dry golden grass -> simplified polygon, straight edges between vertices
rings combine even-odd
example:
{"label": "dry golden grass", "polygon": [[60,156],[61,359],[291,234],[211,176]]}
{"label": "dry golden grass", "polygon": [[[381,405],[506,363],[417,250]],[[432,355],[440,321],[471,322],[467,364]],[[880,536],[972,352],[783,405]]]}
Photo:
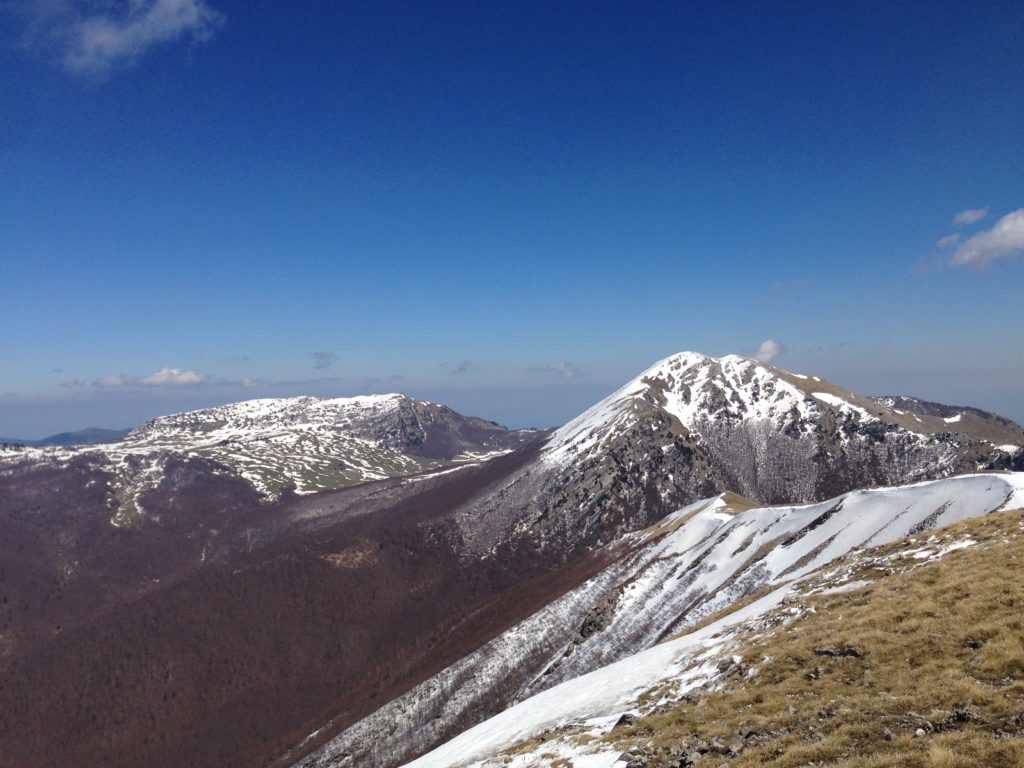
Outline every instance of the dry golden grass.
{"label": "dry golden grass", "polygon": [[[709,694],[696,705],[686,704],[638,719],[635,725],[615,731],[605,738],[624,750],[649,743],[664,748],[717,737],[728,746],[742,730],[757,729],[738,755],[708,754],[703,762],[715,766],[794,768],[813,765],[841,768],[989,768],[1024,768],[1024,516],[1018,511],[999,513],[945,528],[937,534],[946,541],[971,537],[979,543],[925,565],[908,558],[892,569],[872,572],[873,584],[855,591],[809,598],[814,612],[744,643],[738,652],[758,669],[755,677],[728,681],[724,689]],[[862,657],[831,658],[814,654],[815,647],[849,645],[862,652]],[[905,541],[878,551],[881,555],[907,545]],[[970,706],[969,715],[956,718],[954,710]],[[657,755],[648,765],[662,765]],[[931,533],[916,537],[922,543]]]}

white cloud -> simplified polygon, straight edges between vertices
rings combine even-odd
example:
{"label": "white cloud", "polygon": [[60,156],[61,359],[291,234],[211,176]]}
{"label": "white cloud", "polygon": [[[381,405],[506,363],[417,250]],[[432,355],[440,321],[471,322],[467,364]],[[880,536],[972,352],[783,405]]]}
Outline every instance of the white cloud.
{"label": "white cloud", "polygon": [[984,267],[998,259],[1012,259],[1024,253],[1024,207],[1005,215],[989,230],[978,233],[961,244],[955,252],[950,262],[951,267],[969,266]]}
{"label": "white cloud", "polygon": [[140,384],[148,386],[177,386],[201,384],[209,382],[209,377],[201,374],[194,370],[188,371],[176,368],[165,368],[147,377],[141,379]]}
{"label": "white cloud", "polygon": [[960,243],[960,236],[958,233],[954,233],[947,236],[940,238],[936,246],[943,249],[954,246]]}
{"label": "white cloud", "polygon": [[99,388],[111,388],[143,386],[148,387],[165,387],[186,386],[216,383],[208,376],[193,370],[186,370],[166,367],[146,377],[133,376],[122,374],[101,377],[93,381],[93,386]]}
{"label": "white cloud", "polygon": [[209,6],[207,0],[26,0],[15,5],[29,22],[24,44],[55,57],[66,70],[73,74],[102,80],[114,67],[134,64],[146,51],[157,45],[180,40],[201,42],[209,39],[223,22],[225,16]]}
{"label": "white cloud", "polygon": [[767,363],[776,358],[782,351],[782,346],[776,341],[772,339],[766,339],[760,345],[757,352],[754,357],[759,361]]}
{"label": "white cloud", "polygon": [[578,369],[568,361],[560,360],[544,367],[532,369],[534,372],[555,375],[567,379],[571,379],[577,377],[579,373]]}
{"label": "white cloud", "polygon": [[985,218],[988,214],[988,208],[983,208],[979,209],[965,209],[956,214],[953,221],[957,225],[967,225],[975,223]]}

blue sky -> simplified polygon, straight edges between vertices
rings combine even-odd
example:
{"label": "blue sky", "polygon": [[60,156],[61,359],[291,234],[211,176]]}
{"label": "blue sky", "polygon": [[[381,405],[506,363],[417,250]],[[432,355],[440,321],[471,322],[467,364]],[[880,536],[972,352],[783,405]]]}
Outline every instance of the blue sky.
{"label": "blue sky", "polygon": [[161,413],[257,396],[403,391],[517,426],[561,423],[654,361],[679,350],[756,355],[763,344],[777,366],[818,374],[865,393],[905,393],[991,408],[1024,422],[1024,74],[1024,8],[1018,3],[733,4],[515,3],[248,3],[210,0],[6,1],[0,16],[0,435],[32,437],[88,425],[127,426]]}

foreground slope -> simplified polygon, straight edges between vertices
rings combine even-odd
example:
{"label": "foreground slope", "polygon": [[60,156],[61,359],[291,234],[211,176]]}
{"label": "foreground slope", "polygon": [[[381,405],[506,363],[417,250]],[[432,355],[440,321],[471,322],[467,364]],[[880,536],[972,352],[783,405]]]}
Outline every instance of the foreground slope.
{"label": "foreground slope", "polygon": [[[771,594],[733,618],[754,616],[779,603],[802,579],[854,549],[883,545],[905,536],[1009,506],[1024,506],[1024,475],[981,474],[894,488],[854,492],[814,505],[760,508],[730,493],[685,507],[651,528],[626,537],[604,553],[611,562],[601,572],[474,653],[346,731],[300,766],[386,765],[414,753],[461,723],[541,691],[534,705],[520,704],[441,748],[427,765],[447,765],[495,746],[486,735],[493,732],[505,740],[526,737],[569,716],[596,716],[656,682],[689,645],[656,645],[661,640],[770,588]],[[598,675],[599,685],[580,678],[620,659],[627,666]],[[648,647],[658,660],[657,664],[624,660]]]}
{"label": "foreground slope", "polygon": [[[689,765],[705,757],[742,765],[801,765],[810,760],[847,760],[841,765],[868,765],[871,752],[900,754],[901,765],[1017,765],[1024,742],[1024,651],[1020,636],[1021,583],[1006,584],[1005,574],[1024,553],[1024,522],[1019,511],[979,520],[992,511],[1024,507],[1024,475],[967,477],[889,490],[858,493],[812,509],[751,509],[731,514],[722,501],[678,514],[683,525],[665,539],[683,543],[687,526],[727,532],[770,528],[788,518],[804,518],[803,528],[783,523],[789,543],[766,556],[761,584],[752,601],[728,600],[701,626],[651,648],[547,690],[502,712],[412,763],[415,768],[485,765],[588,767]],[[834,559],[841,538],[869,545]],[[803,541],[804,556],[783,551]],[[931,526],[970,520],[934,533]],[[822,506],[836,511],[821,524]]]}

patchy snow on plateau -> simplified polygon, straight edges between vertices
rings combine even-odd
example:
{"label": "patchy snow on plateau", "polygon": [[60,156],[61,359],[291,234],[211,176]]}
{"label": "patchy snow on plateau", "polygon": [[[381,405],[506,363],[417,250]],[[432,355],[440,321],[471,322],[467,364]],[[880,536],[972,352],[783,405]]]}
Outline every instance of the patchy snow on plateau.
{"label": "patchy snow on plateau", "polygon": [[875,419],[866,410],[830,393],[822,392],[813,392],[811,396],[827,404],[844,411],[851,411],[858,414],[865,421]]}
{"label": "patchy snow on plateau", "polygon": [[467,451],[448,461],[405,453],[398,444],[403,434],[387,432],[401,422],[400,408],[432,406],[395,393],[340,398],[302,397],[257,399],[151,419],[128,434],[123,440],[100,445],[19,449],[4,453],[3,460],[12,463],[23,461],[65,463],[80,455],[95,456],[108,465],[113,476],[118,507],[111,520],[114,525],[129,525],[134,515],[142,513],[144,493],[157,487],[163,476],[163,462],[172,455],[211,459],[248,482],[260,493],[271,498],[290,486],[296,494],[310,494],[356,483],[406,475],[453,464],[476,463],[504,453],[509,449]]}

